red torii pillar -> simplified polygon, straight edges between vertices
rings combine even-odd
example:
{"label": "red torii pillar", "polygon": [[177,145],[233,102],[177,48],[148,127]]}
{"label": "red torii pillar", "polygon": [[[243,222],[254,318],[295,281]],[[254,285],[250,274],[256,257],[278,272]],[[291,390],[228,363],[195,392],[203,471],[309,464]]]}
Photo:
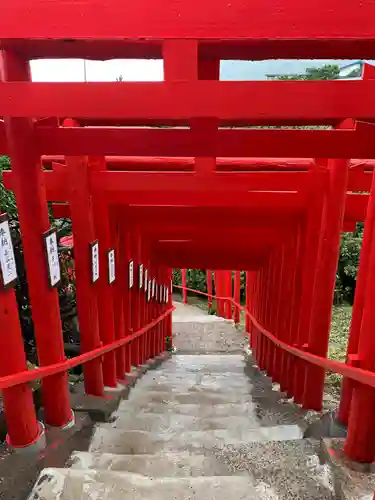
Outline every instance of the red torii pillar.
{"label": "red torii pillar", "polygon": [[[374,169],[373,171],[370,195],[364,227],[364,231],[357,277],[352,315],[347,348],[347,364],[354,366],[360,366],[358,354],[362,323],[366,298],[366,288],[368,285],[371,251],[374,234],[375,200],[375,190]],[[341,423],[348,425],[353,393],[353,389],[355,385],[351,379],[343,377],[340,402],[337,417]],[[375,78],[375,67],[368,64],[364,64],[363,79],[368,80]],[[349,452],[351,452],[351,445],[349,445]]]}
{"label": "red torii pillar", "polygon": [[[347,183],[349,167],[348,160],[337,159],[328,161],[330,179],[329,188],[325,198],[323,223],[319,246],[319,256],[314,287],[314,296],[308,344],[308,351],[312,353],[323,357],[327,356],[335,284],[337,266],[340,248],[340,241],[345,209]],[[306,373],[303,407],[320,411],[322,406],[322,402],[324,387],[325,369],[312,365],[308,365]]]}
{"label": "red torii pillar", "polygon": [[[50,229],[46,192],[40,158],[35,148],[34,132],[31,120],[24,118],[5,118],[5,125],[14,178],[14,187],[23,242],[28,282],[39,362],[41,366],[62,362],[65,357],[57,289],[49,287],[48,271],[42,234]],[[69,426],[75,421],[70,406],[67,373],[63,372],[43,379],[42,384],[46,423],[53,426],[64,427]],[[3,81],[31,81],[29,63],[9,51],[3,51],[0,61],[0,76]]]}
{"label": "red torii pillar", "polygon": [[207,270],[206,273],[207,286],[208,302],[208,311],[210,312],[212,308],[212,274],[211,270]]}
{"label": "red torii pillar", "polygon": [[[357,354],[353,354],[348,358],[349,363],[364,370],[375,371],[375,308],[374,304],[375,292],[375,246],[373,240],[369,240],[375,233],[375,177],[373,173],[373,181],[365,227],[364,243],[367,245],[362,248],[361,257],[365,257],[360,264],[362,279],[359,285],[365,289],[361,324],[357,348]],[[374,461],[375,451],[374,426],[375,422],[375,389],[362,384],[357,383],[343,388],[348,392],[346,396],[352,393],[348,425],[348,433],[345,445],[345,453],[351,460],[367,463]],[[364,272],[367,277],[365,281],[363,277]],[[346,410],[346,405],[341,410]],[[360,290],[361,295],[364,290]],[[361,311],[357,311],[358,316]]]}
{"label": "red torii pillar", "polygon": [[[68,184],[71,190],[69,196],[74,244],[74,257],[76,273],[76,284],[77,310],[80,333],[80,344],[82,353],[92,350],[100,346],[97,294],[97,283],[93,283],[93,265],[90,246],[95,243],[95,235],[91,199],[89,188],[87,157],[66,157],[66,169],[68,177]],[[104,395],[104,389],[101,358],[97,358],[83,365],[85,390],[87,394],[99,396]],[[99,271],[99,277],[103,270]]]}
{"label": "red torii pillar", "polygon": [[[234,298],[235,302],[239,304],[240,302],[240,271],[235,270],[234,275]],[[240,309],[235,304],[234,309],[234,320],[235,324],[239,324],[240,322]]]}
{"label": "red torii pillar", "polygon": [[187,289],[186,291],[187,283],[187,270],[185,269],[181,269],[182,281],[182,287],[183,303],[186,304],[188,303],[187,298]]}
{"label": "red torii pillar", "polygon": [[[45,443],[40,439],[42,431],[41,425],[37,422],[31,386],[27,383],[22,385],[18,385],[2,391],[4,408],[8,431],[7,436],[7,442],[14,448],[25,448],[39,442],[42,447]],[[19,320],[18,309],[15,294],[13,289],[3,289],[0,281],[0,331],[2,332],[0,336],[0,351],[1,355],[0,372],[1,377],[28,370],[25,355],[22,334]]]}
{"label": "red torii pillar", "polygon": [[[108,253],[113,247],[108,206],[100,192],[94,192],[92,195],[92,204],[95,230],[99,243],[99,260],[100,274],[97,286],[98,292],[98,307],[99,329],[100,338],[104,345],[112,343],[115,339],[115,328],[113,288],[109,282],[108,275]],[[103,372],[103,382],[105,387],[112,388],[117,387],[116,366],[116,356],[115,351],[111,351],[103,356],[102,368]],[[88,162],[89,172],[106,171],[106,163],[104,157],[88,157]]]}

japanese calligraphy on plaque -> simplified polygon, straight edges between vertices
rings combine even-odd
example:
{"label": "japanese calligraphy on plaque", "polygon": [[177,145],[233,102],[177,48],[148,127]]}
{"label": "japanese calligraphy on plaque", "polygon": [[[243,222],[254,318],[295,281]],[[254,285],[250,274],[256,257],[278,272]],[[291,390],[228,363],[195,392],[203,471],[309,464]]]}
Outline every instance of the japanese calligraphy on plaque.
{"label": "japanese calligraphy on plaque", "polygon": [[90,244],[91,262],[91,279],[92,283],[95,283],[99,278],[99,244],[98,240],[96,240]]}
{"label": "japanese calligraphy on plaque", "polygon": [[108,249],[108,283],[111,284],[115,282],[115,251],[114,249],[110,249],[109,251]]}
{"label": "japanese calligraphy on plaque", "polygon": [[148,271],[146,268],[144,271],[144,288],[145,294],[148,290]]}
{"label": "japanese calligraphy on plaque", "polygon": [[130,260],[129,263],[129,289],[133,288],[134,282],[134,264],[133,260]]}
{"label": "japanese calligraphy on plaque", "polygon": [[5,214],[1,214],[0,217],[0,280],[3,287],[9,287],[14,286],[17,280],[17,271],[13,245],[11,237],[8,219]]}
{"label": "japanese calligraphy on plaque", "polygon": [[143,287],[143,280],[144,268],[143,264],[139,264],[139,289],[142,289]]}
{"label": "japanese calligraphy on plaque", "polygon": [[51,229],[43,234],[44,241],[44,245],[47,261],[49,285],[52,288],[56,287],[60,284],[61,280],[61,273],[58,249],[57,236],[56,229]]}
{"label": "japanese calligraphy on plaque", "polygon": [[147,292],[148,296],[147,294],[147,300],[150,301],[151,299],[152,283],[152,282],[150,279],[148,282]]}

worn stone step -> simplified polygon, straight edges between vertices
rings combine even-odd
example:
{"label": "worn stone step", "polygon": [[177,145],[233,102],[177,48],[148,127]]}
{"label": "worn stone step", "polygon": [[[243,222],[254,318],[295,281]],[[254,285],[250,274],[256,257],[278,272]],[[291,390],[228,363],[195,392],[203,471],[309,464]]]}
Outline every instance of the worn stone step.
{"label": "worn stone step", "polygon": [[223,429],[208,431],[189,431],[183,432],[179,431],[166,433],[141,431],[129,431],[101,426],[97,427],[93,436],[89,451],[94,452],[129,454],[150,454],[174,451],[188,451],[205,454],[210,450],[224,447],[229,445],[238,446],[251,442],[288,440],[302,438],[302,430],[296,425],[286,425],[274,427],[263,427],[256,429],[239,430],[235,429]]}
{"label": "worn stone step", "polygon": [[156,403],[143,401],[143,404],[136,403],[128,404],[130,403],[125,401],[120,404],[118,410],[112,415],[115,419],[125,414],[132,415],[135,419],[140,412],[145,412],[158,414],[171,413],[203,417],[209,417],[248,416],[246,415],[252,416],[257,405],[253,402],[240,403],[236,404],[229,403],[225,403],[213,405],[187,404],[182,405],[176,402],[162,403]]}
{"label": "worn stone step", "polygon": [[133,404],[140,406],[151,403],[166,403],[170,402],[182,405],[185,404],[195,404],[212,406],[213,405],[226,403],[227,404],[237,404],[248,403],[252,401],[252,396],[247,392],[242,392],[226,391],[222,393],[209,393],[208,391],[194,392],[174,392],[170,391],[166,392],[156,391],[139,390],[132,393],[127,402],[128,405]]}
{"label": "worn stone step", "polygon": [[112,424],[108,424],[117,429],[134,430],[139,430],[151,432],[184,431],[200,431],[226,429],[233,429],[244,432],[249,429],[255,429],[260,427],[260,422],[255,415],[249,416],[206,417],[200,417],[175,413],[156,414],[152,413],[141,412],[135,417],[132,415],[124,415],[116,419]]}
{"label": "worn stone step", "polygon": [[188,477],[211,476],[223,476],[237,474],[230,471],[228,466],[224,462],[213,456],[208,456],[201,454],[190,454],[185,452],[160,455],[156,454],[152,455],[147,454],[139,455],[126,455],[106,453],[74,452],[69,462],[72,469],[88,469],[118,471],[123,471],[141,474],[152,477]]}
{"label": "worn stone step", "polygon": [[97,471],[93,470],[55,469],[49,468],[43,470],[28,500],[123,500],[127,499],[140,500],[226,500],[233,497],[237,500],[255,500],[260,498],[250,478],[251,477],[233,476],[170,478],[148,478],[142,475],[120,472]]}

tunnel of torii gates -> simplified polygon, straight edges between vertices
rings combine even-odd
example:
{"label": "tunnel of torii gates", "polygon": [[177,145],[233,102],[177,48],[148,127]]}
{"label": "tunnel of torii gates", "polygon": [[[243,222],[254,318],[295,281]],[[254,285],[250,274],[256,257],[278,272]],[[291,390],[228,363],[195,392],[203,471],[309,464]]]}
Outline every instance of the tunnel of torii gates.
{"label": "tunnel of torii gates", "polygon": [[[34,1],[35,9],[29,9],[23,0],[13,0],[0,18],[1,77],[0,90],[0,153],[11,157],[12,170],[3,174],[5,186],[15,193],[19,217],[38,354],[39,368],[27,371],[14,288],[17,277],[5,213],[0,220],[2,283],[0,287],[0,380],[8,426],[8,442],[16,449],[24,449],[40,440],[43,430],[36,418],[29,381],[42,378],[45,424],[65,428],[73,424],[66,370],[83,363],[85,393],[103,397],[105,387],[115,387],[132,368],[165,351],[166,338],[171,336],[171,268],[207,268],[209,293],[214,280],[218,314],[231,316],[231,274],[235,271],[235,298],[238,302],[238,271],[246,271],[246,329],[256,363],[297,403],[308,409],[321,410],[325,372],[329,369],[344,375],[338,419],[349,427],[344,451],[353,461],[372,462],[375,454],[375,246],[374,242],[375,206],[374,160],[375,68],[367,64],[359,81],[313,81],[219,82],[219,59],[310,58],[375,58],[375,43],[371,38],[375,6],[367,0],[354,12],[333,0],[324,13],[312,5],[283,0],[287,8],[273,10],[268,19],[287,16],[265,27],[261,20],[272,6],[271,0],[246,18],[246,29],[242,24],[242,2],[233,0],[229,13],[228,3],[217,0],[207,35],[196,29],[201,5],[180,4],[184,14],[176,20],[166,2],[141,14],[134,5],[125,13],[117,2],[111,16],[97,1],[94,20],[85,1],[78,4],[79,16],[66,3]],[[100,59],[127,58],[163,58],[165,82],[37,83],[30,80],[29,60],[47,57]],[[331,314],[341,233],[355,230],[358,221],[365,225],[346,364],[327,360]],[[49,205],[55,218],[71,217],[72,223],[81,355],[69,361],[65,358],[58,298],[59,270],[56,233],[51,222]],[[327,125],[320,128],[294,128],[298,125]],[[312,14],[325,22],[311,23]],[[9,22],[13,14],[20,22]]]}

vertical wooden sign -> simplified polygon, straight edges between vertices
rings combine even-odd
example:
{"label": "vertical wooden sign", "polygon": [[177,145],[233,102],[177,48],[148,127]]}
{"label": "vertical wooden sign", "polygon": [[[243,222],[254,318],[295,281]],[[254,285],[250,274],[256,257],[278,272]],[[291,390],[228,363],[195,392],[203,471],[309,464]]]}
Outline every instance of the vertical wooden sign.
{"label": "vertical wooden sign", "polygon": [[99,243],[97,239],[90,244],[91,269],[91,279],[92,283],[95,283],[99,278]]}
{"label": "vertical wooden sign", "polygon": [[151,299],[152,287],[152,283],[150,279],[148,282],[148,283],[147,300],[150,301]]}
{"label": "vertical wooden sign", "polygon": [[132,289],[134,285],[134,264],[133,260],[130,260],[129,263],[129,289]]}
{"label": "vertical wooden sign", "polygon": [[110,284],[114,283],[116,278],[115,273],[116,273],[115,264],[115,251],[114,249],[110,249],[107,254],[108,258],[108,283]]}
{"label": "vertical wooden sign", "polygon": [[43,234],[44,246],[46,255],[48,272],[49,286],[52,288],[56,287],[60,284],[61,280],[61,272],[58,251],[57,234],[56,229],[51,229]]}
{"label": "vertical wooden sign", "polygon": [[143,287],[143,282],[144,268],[143,264],[139,264],[139,289],[142,289]]}
{"label": "vertical wooden sign", "polygon": [[17,281],[17,271],[13,245],[11,237],[8,218],[6,214],[1,214],[0,217],[0,278],[3,288],[9,288],[15,285]]}

